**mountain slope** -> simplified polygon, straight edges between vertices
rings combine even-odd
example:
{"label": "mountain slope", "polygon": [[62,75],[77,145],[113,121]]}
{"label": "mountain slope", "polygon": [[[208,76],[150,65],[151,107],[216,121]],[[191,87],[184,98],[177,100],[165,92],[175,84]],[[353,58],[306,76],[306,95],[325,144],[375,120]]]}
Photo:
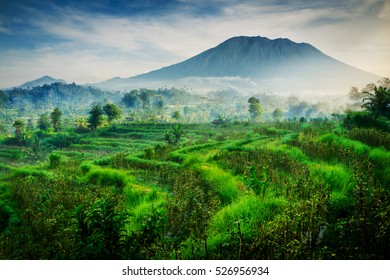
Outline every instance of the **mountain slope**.
{"label": "mountain slope", "polygon": [[189,77],[215,77],[238,76],[243,78],[266,79],[284,79],[292,77],[317,77],[321,75],[329,75],[332,71],[336,70],[338,76],[342,72],[345,74],[354,74],[358,76],[376,76],[342,63],[324,54],[320,51],[309,44],[303,43],[296,43],[288,39],[277,39],[273,40],[263,37],[246,37],[242,36],[229,39],[216,47],[208,50],[183,62],[138,76],[135,78],[158,79],[177,79]]}
{"label": "mountain slope", "polygon": [[49,84],[58,83],[66,83],[64,80],[60,79],[56,79],[46,75],[44,76],[39,78],[35,80],[27,82],[19,86],[16,87],[19,88],[33,88],[38,86],[42,86],[46,84],[51,85]]}
{"label": "mountain slope", "polygon": [[273,40],[263,37],[248,37],[242,36],[229,39],[215,47],[180,63],[173,65],[128,79],[117,79],[101,83],[100,86],[116,85],[128,86],[146,83],[155,84],[164,83],[178,84],[192,83],[188,87],[203,81],[203,85],[212,82],[210,78],[218,82],[218,87],[226,81],[229,85],[229,78],[234,77],[234,81],[243,80],[250,84],[255,85],[260,89],[268,89],[287,90],[291,89],[302,90],[311,90],[317,88],[329,90],[341,87],[345,90],[354,85],[358,86],[377,81],[380,77],[345,64],[326,55],[308,43],[296,43],[288,39],[277,39]]}

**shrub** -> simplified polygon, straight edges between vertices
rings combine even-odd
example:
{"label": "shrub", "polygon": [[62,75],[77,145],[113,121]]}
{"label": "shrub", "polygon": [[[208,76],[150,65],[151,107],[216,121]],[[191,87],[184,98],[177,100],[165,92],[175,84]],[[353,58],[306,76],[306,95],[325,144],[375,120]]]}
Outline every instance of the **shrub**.
{"label": "shrub", "polygon": [[203,166],[199,168],[203,173],[205,179],[214,189],[218,195],[220,199],[222,204],[229,204],[238,197],[239,193],[238,183],[237,182],[232,175],[214,166]]}
{"label": "shrub", "polygon": [[112,163],[112,158],[108,156],[104,156],[106,157],[102,157],[93,161],[93,164],[101,166],[110,166]]}
{"label": "shrub", "polygon": [[49,161],[50,162],[49,165],[51,168],[55,168],[59,166],[61,161],[61,156],[58,154],[50,154]]}
{"label": "shrub", "polygon": [[315,177],[320,178],[320,180],[326,184],[333,190],[339,191],[343,191],[345,195],[348,195],[347,191],[350,191],[353,186],[353,180],[352,175],[344,166],[339,164],[335,165],[329,165],[325,163],[318,164],[312,164],[310,170],[311,168],[311,175]]}
{"label": "shrub", "polygon": [[48,179],[52,177],[52,173],[42,170],[34,169],[30,167],[21,167],[23,168],[16,169],[14,173],[13,172],[13,177],[23,178],[24,177],[30,177],[28,176],[35,177],[44,179]]}
{"label": "shrub", "polygon": [[351,129],[355,127],[372,128],[376,128],[385,131],[390,132],[390,121],[384,117],[378,117],[373,114],[369,112],[356,112],[348,111],[343,121],[344,127],[348,129]]}
{"label": "shrub", "polygon": [[348,137],[352,139],[360,141],[368,145],[377,147],[379,146],[383,146],[387,149],[389,150],[390,148],[390,134],[387,132],[382,131],[374,128],[354,128],[348,132]]}
{"label": "shrub", "polygon": [[385,187],[387,187],[387,189],[390,193],[390,152],[384,150],[384,148],[377,148],[372,150],[369,154],[369,160],[374,163],[376,176]]}
{"label": "shrub", "polygon": [[127,183],[127,176],[125,172],[120,170],[117,170],[109,168],[105,168],[93,167],[93,168],[89,170],[85,177],[88,182],[99,185],[104,186],[113,186],[117,188],[118,190],[122,191],[126,185]]}
{"label": "shrub", "polygon": [[73,133],[61,132],[62,133],[57,133],[53,134],[50,138],[47,139],[47,143],[53,147],[51,148],[57,149],[61,149],[69,147],[73,144],[78,143],[80,140],[80,136],[77,136],[79,135]]}

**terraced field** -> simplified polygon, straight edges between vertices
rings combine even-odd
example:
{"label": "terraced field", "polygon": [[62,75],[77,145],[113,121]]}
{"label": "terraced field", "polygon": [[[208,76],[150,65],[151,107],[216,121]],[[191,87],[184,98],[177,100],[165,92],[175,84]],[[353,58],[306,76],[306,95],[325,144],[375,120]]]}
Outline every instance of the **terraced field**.
{"label": "terraced field", "polygon": [[[330,259],[389,258],[390,233],[390,152],[385,148],[353,140],[334,122],[327,121],[318,123],[281,122],[258,125],[231,124],[226,127],[217,127],[207,124],[183,125],[184,134],[177,145],[166,144],[166,135],[172,128],[172,124],[123,124],[99,129],[95,133],[72,134],[67,145],[51,146],[44,160],[31,162],[29,148],[0,145],[1,202],[0,207],[2,217],[0,257],[30,259],[276,259]],[[42,142],[53,143],[48,140],[56,135],[45,135]]]}

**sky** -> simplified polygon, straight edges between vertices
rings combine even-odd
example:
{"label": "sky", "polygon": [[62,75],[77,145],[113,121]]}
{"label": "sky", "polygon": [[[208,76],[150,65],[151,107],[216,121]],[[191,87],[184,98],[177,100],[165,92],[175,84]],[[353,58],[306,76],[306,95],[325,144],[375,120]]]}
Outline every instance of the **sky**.
{"label": "sky", "polygon": [[326,54],[348,64],[381,76],[390,77],[390,0],[311,0],[166,0],[116,0],[0,0],[0,88],[12,87],[45,75],[80,84],[97,82],[116,77],[130,77],[180,62],[211,48],[234,36],[263,36],[271,39],[288,38],[296,42],[305,42],[311,44]]}

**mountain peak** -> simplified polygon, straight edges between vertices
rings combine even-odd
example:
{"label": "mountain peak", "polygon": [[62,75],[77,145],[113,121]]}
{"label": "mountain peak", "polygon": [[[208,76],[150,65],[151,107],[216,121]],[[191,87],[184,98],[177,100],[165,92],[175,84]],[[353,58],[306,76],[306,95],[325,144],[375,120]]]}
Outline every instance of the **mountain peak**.
{"label": "mountain peak", "polygon": [[20,88],[31,88],[39,86],[42,86],[46,84],[52,84],[58,82],[62,83],[66,83],[67,82],[61,79],[56,79],[51,77],[47,75],[45,75],[37,79],[30,81],[27,82],[17,87]]}
{"label": "mountain peak", "polygon": [[[306,43],[297,43],[287,38],[270,39],[262,36],[238,36],[226,40],[218,45],[182,62],[121,81],[121,86],[138,83],[143,84],[147,83],[159,85],[188,83],[185,85],[192,87],[190,80],[202,81],[207,85],[217,82],[217,86],[224,85],[228,86],[229,80],[244,82],[261,90],[265,90],[289,92],[293,90],[300,91],[315,91],[319,90],[328,92],[336,89],[346,91],[352,86],[362,86],[373,81],[377,81],[380,77],[343,63],[325,54],[310,44]],[[104,86],[104,82],[99,85]]]}
{"label": "mountain peak", "polygon": [[[228,39],[217,46],[187,60],[180,63],[138,76],[138,78],[157,79],[177,79],[189,77],[222,77],[231,76],[236,77],[261,79],[276,78],[282,78],[291,73],[300,68],[313,68],[308,66],[309,59],[314,69],[318,62],[324,63],[330,60],[330,58],[311,45],[306,43],[296,43],[286,38],[270,39],[266,37],[257,36],[253,37],[243,36]],[[311,69],[306,73],[310,74]]]}

